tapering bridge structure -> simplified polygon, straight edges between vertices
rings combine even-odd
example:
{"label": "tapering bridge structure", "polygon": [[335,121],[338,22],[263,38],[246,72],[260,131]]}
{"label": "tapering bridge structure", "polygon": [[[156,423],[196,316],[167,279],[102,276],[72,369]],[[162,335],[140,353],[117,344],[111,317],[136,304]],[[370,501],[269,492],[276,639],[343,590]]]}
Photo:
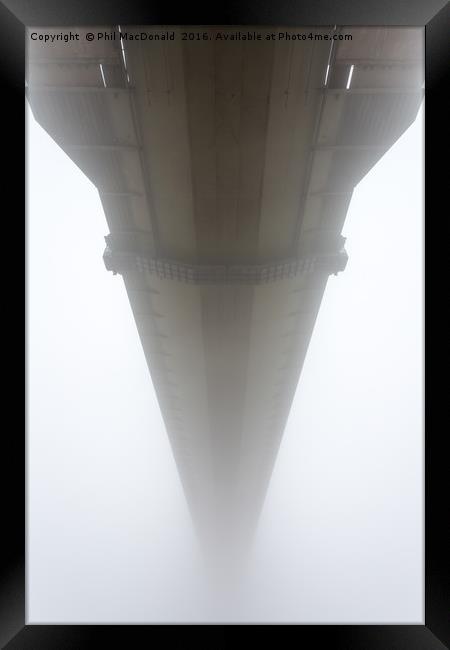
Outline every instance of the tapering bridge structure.
{"label": "tapering bridge structure", "polygon": [[[222,531],[243,527],[253,529],[264,499],[328,276],[344,270],[347,258],[341,232],[354,187],[415,119],[423,94],[423,30],[407,28],[339,28],[115,27],[75,28],[80,40],[49,44],[28,38],[27,93],[35,118],[98,188],[109,230],[104,258],[106,267],[123,278],[186,496],[195,523]],[[225,40],[217,34],[260,33],[262,40]],[[175,35],[170,39],[125,40],[125,34]],[[183,32],[206,34],[195,40],[183,40]],[[87,31],[110,36],[86,41]],[[310,39],[309,34],[336,36],[334,40]],[[55,30],[28,29],[42,35]],[[277,37],[281,32],[298,38]]]}

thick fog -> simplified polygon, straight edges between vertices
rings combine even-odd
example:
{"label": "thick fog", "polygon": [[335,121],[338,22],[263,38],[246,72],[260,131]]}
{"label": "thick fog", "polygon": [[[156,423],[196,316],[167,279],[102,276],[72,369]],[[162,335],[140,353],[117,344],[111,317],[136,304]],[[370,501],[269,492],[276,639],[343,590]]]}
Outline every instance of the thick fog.
{"label": "thick fog", "polygon": [[423,113],[355,190],[343,232],[349,259],[346,270],[328,281],[267,496],[249,564],[236,584],[225,590],[210,580],[197,545],[185,500],[122,279],[106,271],[102,259],[107,225],[96,189],[27,112],[28,403],[27,486],[27,622],[143,623],[148,622],[423,622],[423,155]]}

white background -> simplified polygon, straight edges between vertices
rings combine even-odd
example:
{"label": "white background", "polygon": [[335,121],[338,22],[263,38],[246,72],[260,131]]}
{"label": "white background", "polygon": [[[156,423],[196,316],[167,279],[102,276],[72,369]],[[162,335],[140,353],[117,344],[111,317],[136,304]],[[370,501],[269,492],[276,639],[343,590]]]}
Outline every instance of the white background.
{"label": "white background", "polygon": [[422,383],[423,233],[423,110],[417,120],[356,188],[343,232],[349,257],[345,271],[328,282],[270,486],[251,563],[239,592],[230,599],[210,592],[196,548],[187,508],[122,280],[105,270],[102,257],[107,226],[96,189],[28,114],[28,338],[27,622],[277,621],[306,622],[423,622],[423,396]]}

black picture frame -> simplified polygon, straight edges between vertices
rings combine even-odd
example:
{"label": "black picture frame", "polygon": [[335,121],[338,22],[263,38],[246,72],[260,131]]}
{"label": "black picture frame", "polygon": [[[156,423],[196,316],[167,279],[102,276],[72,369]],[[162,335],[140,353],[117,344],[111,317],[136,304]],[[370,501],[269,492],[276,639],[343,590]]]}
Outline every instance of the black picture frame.
{"label": "black picture frame", "polygon": [[[21,321],[23,303],[16,243],[25,240],[21,198],[24,194],[24,112],[25,26],[50,26],[110,24],[225,24],[346,25],[382,25],[425,26],[425,81],[426,249],[426,308],[425,471],[426,534],[425,581],[425,625],[291,625],[297,641],[310,649],[320,646],[367,650],[437,650],[450,646],[450,580],[448,562],[450,543],[446,512],[446,492],[449,461],[446,455],[447,389],[444,372],[441,378],[433,378],[432,369],[449,368],[449,318],[445,315],[446,293],[440,283],[447,279],[448,237],[445,231],[447,207],[448,132],[445,128],[449,113],[445,90],[449,66],[450,6],[443,0],[389,0],[320,0],[298,1],[236,0],[200,9],[200,3],[186,2],[179,7],[159,0],[144,3],[114,0],[42,1],[8,0],[0,5],[0,70],[2,77],[3,139],[3,159],[7,161],[3,199],[3,301],[4,346],[12,350],[10,369],[4,369],[4,407],[11,417],[4,416],[2,465],[8,469],[3,496],[3,545],[0,590],[0,644],[9,650],[42,648],[63,650],[104,647],[114,643],[124,648],[140,647],[154,639],[154,625],[25,625],[25,439],[21,418],[22,366],[18,361],[18,350],[23,349],[22,327],[12,316]],[[5,252],[11,253],[11,261],[5,262]],[[17,395],[17,405],[8,396]]]}

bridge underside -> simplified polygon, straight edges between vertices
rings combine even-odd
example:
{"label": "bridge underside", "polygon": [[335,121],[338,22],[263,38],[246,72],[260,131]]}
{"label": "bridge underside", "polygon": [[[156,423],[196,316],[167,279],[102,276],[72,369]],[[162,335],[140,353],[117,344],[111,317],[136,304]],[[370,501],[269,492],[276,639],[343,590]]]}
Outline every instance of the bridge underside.
{"label": "bridge underside", "polygon": [[[189,506],[199,527],[207,521],[213,531],[254,528],[266,492],[328,276],[345,268],[346,258],[341,231],[354,187],[414,120],[423,96],[423,31],[419,29],[341,28],[336,33],[352,34],[352,41],[264,40],[269,33],[335,33],[330,30],[256,28],[264,39],[253,43],[216,40],[217,32],[236,32],[236,27],[200,28],[209,40],[182,41],[182,28],[173,28],[175,41],[119,41],[119,28],[108,28],[117,40],[85,42],[85,29],[76,29],[81,41],[45,46],[36,41],[28,49],[27,93],[35,117],[98,188],[110,231],[104,260],[108,269],[122,274]],[[145,26],[121,31],[166,31]]]}

